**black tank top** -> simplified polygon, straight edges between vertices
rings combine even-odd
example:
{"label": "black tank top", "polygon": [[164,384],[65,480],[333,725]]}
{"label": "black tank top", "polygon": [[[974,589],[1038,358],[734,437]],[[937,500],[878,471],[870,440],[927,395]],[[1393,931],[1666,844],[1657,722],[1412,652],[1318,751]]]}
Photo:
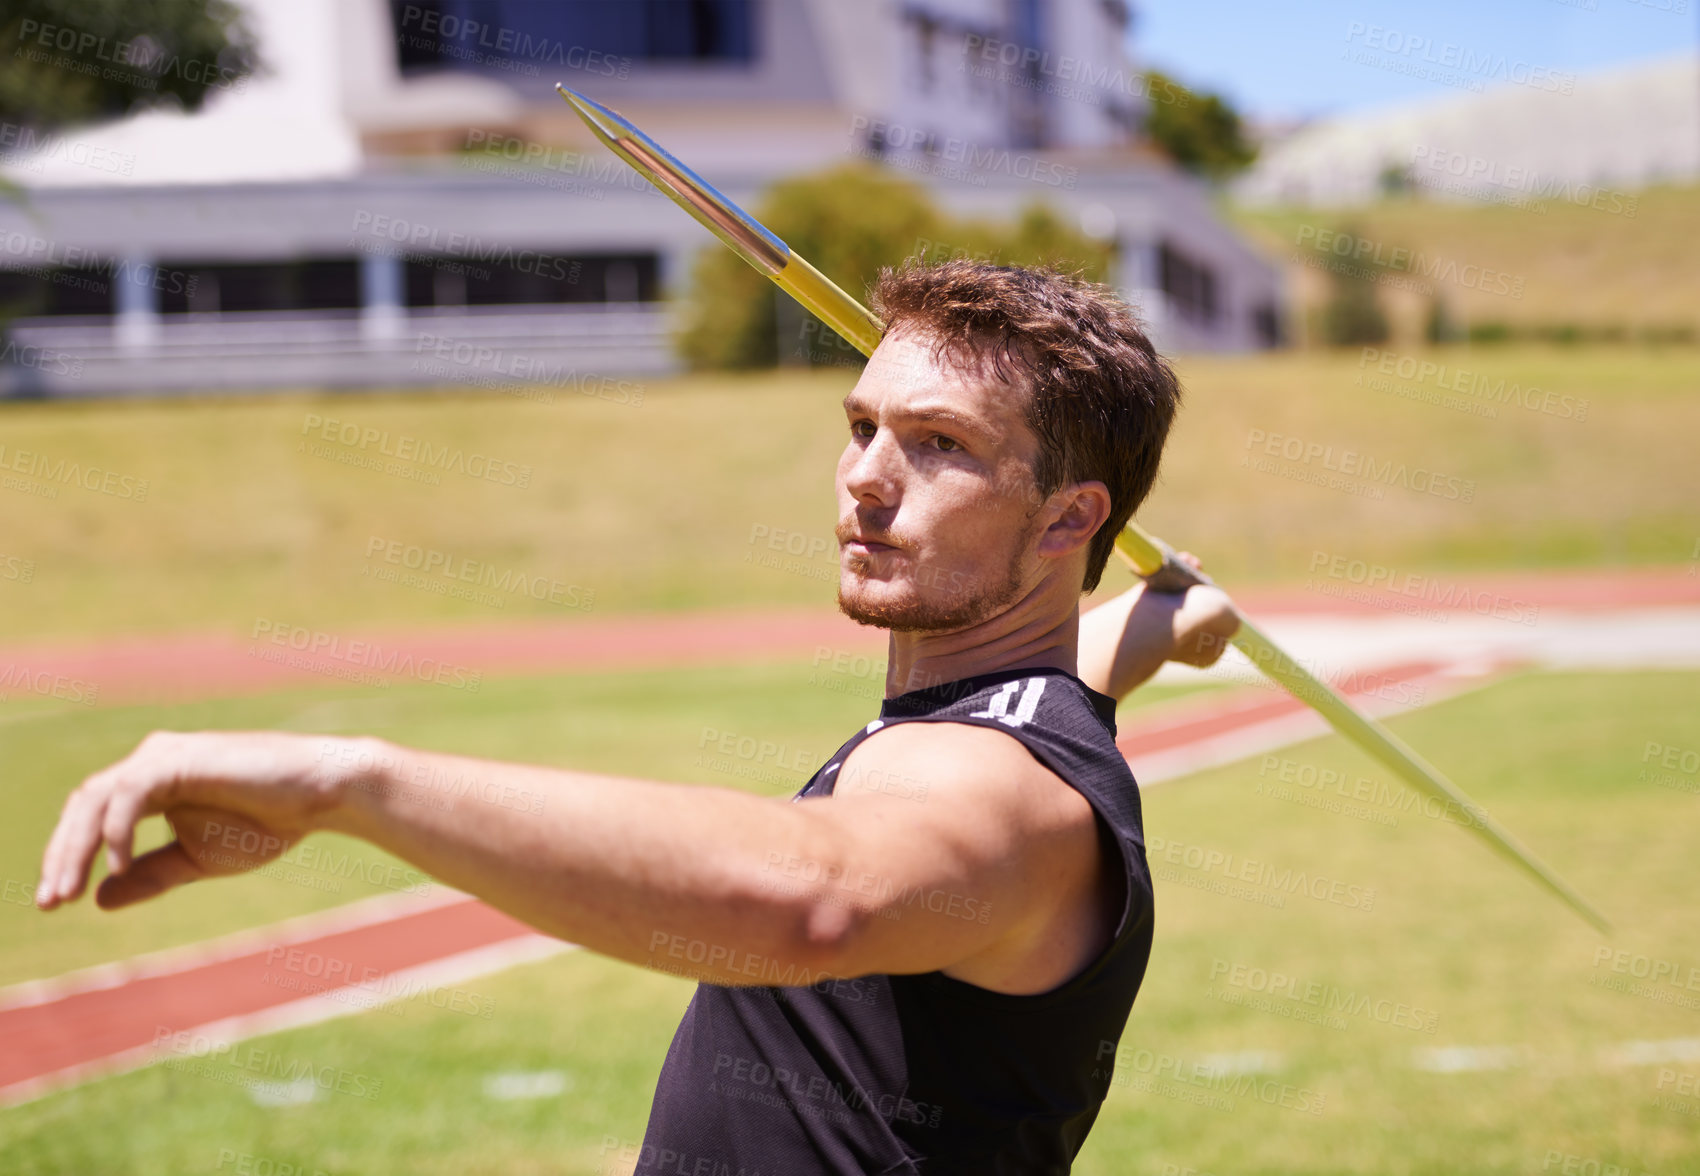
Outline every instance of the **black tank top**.
{"label": "black tank top", "polygon": [[887,724],[916,721],[949,721],[992,727],[1018,738],[1040,762],[1085,796],[1098,815],[1101,836],[1118,847],[1126,897],[1113,941],[1082,973],[1050,992],[1026,997],[996,993],[937,973],[824,980],[813,985],[748,987],[700,983],[665,1058],[635,1176],[871,1176],[890,1173],[961,1176],[1067,1173],[1109,1089],[1117,1044],[1144,974],[1152,942],[1153,904],[1137,786],[1114,742],[1115,702],[1061,669],[1004,670],[885,699],[879,717],[846,742],[796,796],[829,795],[839,767],[863,739]]}

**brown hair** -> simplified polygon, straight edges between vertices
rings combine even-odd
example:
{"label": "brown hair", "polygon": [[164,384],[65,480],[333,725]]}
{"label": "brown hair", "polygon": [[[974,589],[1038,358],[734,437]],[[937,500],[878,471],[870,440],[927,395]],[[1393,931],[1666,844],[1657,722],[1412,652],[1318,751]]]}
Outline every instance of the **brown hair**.
{"label": "brown hair", "polygon": [[890,330],[920,331],[933,341],[936,354],[956,362],[989,360],[1001,380],[1019,372],[1030,389],[1025,421],[1040,443],[1033,475],[1040,496],[1047,496],[1067,482],[1102,481],[1111,495],[1110,515],[1091,540],[1082,592],[1095,590],[1118,534],[1154,485],[1163,445],[1182,394],[1176,377],[1148,339],[1134,310],[1109,288],[1050,270],[953,260],[930,266],[911,261],[899,269],[883,268],[873,291],[874,306]]}

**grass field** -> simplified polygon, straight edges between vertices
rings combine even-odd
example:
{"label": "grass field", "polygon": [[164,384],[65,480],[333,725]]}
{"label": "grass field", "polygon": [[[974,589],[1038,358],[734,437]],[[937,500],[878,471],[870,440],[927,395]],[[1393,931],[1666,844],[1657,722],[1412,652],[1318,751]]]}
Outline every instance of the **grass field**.
{"label": "grass field", "polygon": [[[1700,778],[1644,770],[1645,742],[1700,748],[1700,674],[1523,675],[1401,719],[1395,725],[1618,919],[1619,934],[1605,942],[1455,827],[1372,796],[1358,812],[1303,780],[1324,769],[1372,792],[1379,773],[1332,737],[1152,790],[1145,802],[1159,893],[1158,944],[1118,1061],[1118,1081],[1077,1169],[1083,1173],[1556,1173],[1567,1156],[1636,1173],[1700,1172],[1700,1059],[1620,1045],[1695,1037],[1700,994],[1658,983],[1648,996],[1611,989],[1613,951],[1700,968],[1700,930],[1692,919],[1692,826]],[[257,1106],[234,1067],[148,1068],[0,1113],[0,1173],[220,1173],[259,1159],[332,1173],[612,1173],[640,1134],[659,1061],[689,990],[685,983],[577,953],[472,983],[490,1019],[433,1009],[422,1001],[261,1040],[263,1049],[349,1077],[348,1089],[301,1105]],[[750,732],[825,756],[875,702],[814,681],[806,663],[725,671],[544,678],[493,683],[476,699],[422,687],[369,692],[298,692],[186,707],[16,714],[0,750],[11,799],[0,842],[7,871],[33,880],[34,850],[65,786],[155,725],[248,725],[370,730],[418,745],[783,792],[793,781],[727,778],[695,762],[704,728]],[[47,919],[13,903],[0,910],[1,982],[192,939],[355,896],[253,877],[197,887],[116,918],[80,906]],[[1224,870],[1191,867],[1195,848],[1341,882],[1338,901],[1320,901],[1268,881],[1241,895],[1215,892]],[[1270,970],[1353,997],[1316,1024],[1256,1007]],[[566,1091],[534,1101],[491,1101],[483,1089],[491,1074],[564,1070]],[[1429,1067],[1487,1062],[1504,1068],[1441,1072]]]}
{"label": "grass field", "polygon": [[[215,628],[248,635],[260,618],[304,626],[375,626],[736,605],[830,604],[834,576],[832,469],[845,432],[838,403],[853,377],[840,372],[680,378],[651,385],[637,406],[581,397],[552,405],[497,395],[275,396],[258,401],[8,405],[5,463],[61,472],[0,480],[0,642]],[[1692,444],[1700,432],[1700,349],[1523,348],[1437,352],[1451,381],[1460,366],[1490,381],[1451,406],[1431,402],[1443,377],[1383,376],[1357,352],[1181,360],[1188,400],[1144,520],[1234,583],[1302,577],[1318,551],[1374,559],[1403,571],[1690,561],[1700,540],[1700,474]],[[421,441],[468,458],[450,471],[402,457]],[[1389,473],[1335,479],[1351,452]],[[1400,470],[1437,475],[1443,494],[1424,493]],[[77,470],[114,475],[82,486]],[[323,440],[345,425],[355,443]],[[400,473],[348,464],[371,459]],[[784,567],[762,565],[777,550]]]}

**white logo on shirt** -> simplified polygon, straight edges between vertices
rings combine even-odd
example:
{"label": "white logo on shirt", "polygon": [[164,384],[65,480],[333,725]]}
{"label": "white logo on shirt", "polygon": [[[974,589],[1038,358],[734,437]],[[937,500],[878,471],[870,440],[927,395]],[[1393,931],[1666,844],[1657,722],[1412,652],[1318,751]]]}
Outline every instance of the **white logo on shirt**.
{"label": "white logo on shirt", "polygon": [[1022,680],[1012,680],[1004,684],[997,694],[992,697],[986,711],[972,713],[970,717],[992,718],[1012,727],[1018,727],[1032,720],[1045,686],[1046,679],[1039,677],[1025,679],[1025,688],[1013,714],[1008,713],[1009,704],[1018,689],[1022,688]]}

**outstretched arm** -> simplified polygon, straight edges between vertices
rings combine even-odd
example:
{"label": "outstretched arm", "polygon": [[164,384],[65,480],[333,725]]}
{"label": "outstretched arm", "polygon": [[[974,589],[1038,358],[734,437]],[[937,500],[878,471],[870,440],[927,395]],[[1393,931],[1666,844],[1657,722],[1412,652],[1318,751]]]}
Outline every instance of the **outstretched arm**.
{"label": "outstretched arm", "polygon": [[[807,897],[763,887],[763,866],[772,852],[821,857],[826,834],[815,812],[725,788],[687,786],[422,752],[380,741],[268,732],[158,733],[150,736],[126,759],[89,777],[70,797],[44,855],[38,904],[48,909],[79,896],[103,841],[110,875],[98,886],[97,901],[107,909],[129,905],[188,882],[259,867],[314,831],[333,831],[360,837],[544,931],[627,961],[645,963],[653,943],[678,935],[796,964],[816,965]],[[131,846],[140,819],[164,813],[177,839],[132,861]]]}
{"label": "outstretched arm", "polygon": [[[49,910],[80,895],[103,842],[110,872],[96,893],[102,907],[123,907],[201,878],[256,868],[316,830],[361,837],[552,935],[627,961],[725,984],[794,984],[872,972],[966,967],[999,983],[1030,984],[1032,961],[1010,948],[1053,926],[1091,876],[1094,823],[1084,803],[1007,736],[974,727],[881,731],[847,760],[838,796],[791,803],[723,788],[671,784],[415,751],[377,740],[262,732],[155,733],[125,760],[91,776],[69,798],[45,854],[38,904]],[[135,826],[155,813],[166,816],[177,839],[132,860]]]}
{"label": "outstretched arm", "polygon": [[[1120,701],[1170,660],[1202,668],[1218,660],[1239,624],[1227,595],[1210,585],[1196,585],[1181,593],[1151,592],[1142,580],[1125,592],[1081,616],[1078,647],[1078,676],[1089,686]],[[1197,558],[1182,552],[1180,557],[1197,567]]]}

